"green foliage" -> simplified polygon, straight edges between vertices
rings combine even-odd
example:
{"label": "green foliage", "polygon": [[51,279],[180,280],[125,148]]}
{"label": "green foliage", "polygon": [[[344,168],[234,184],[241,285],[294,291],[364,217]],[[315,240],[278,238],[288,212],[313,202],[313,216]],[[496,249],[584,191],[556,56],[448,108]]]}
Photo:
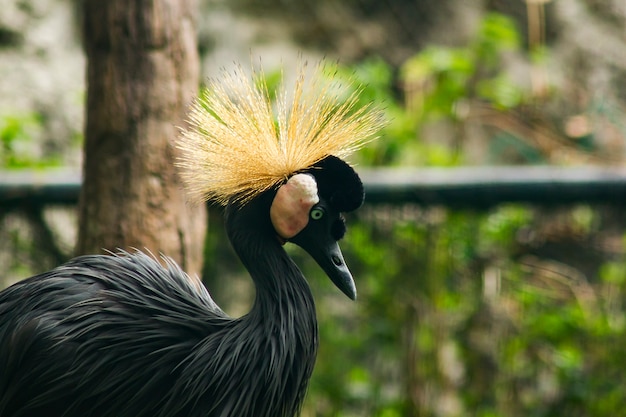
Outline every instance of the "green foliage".
{"label": "green foliage", "polygon": [[43,158],[36,155],[39,153],[36,148],[36,137],[40,135],[43,129],[43,122],[40,115],[35,113],[30,113],[21,115],[8,115],[0,116],[0,167],[13,169],[18,168],[46,167],[59,165],[59,157],[53,156]]}
{"label": "green foliage", "polygon": [[[620,350],[626,341],[623,305],[615,306],[615,299],[626,300],[625,258],[598,267],[599,282],[590,277],[593,283],[559,272],[560,264],[548,258],[538,263],[536,256],[526,259],[520,238],[540,224],[544,215],[540,210],[509,204],[487,213],[450,212],[409,206],[398,208],[365,208],[359,218],[349,219],[350,230],[342,246],[358,284],[359,300],[352,306],[327,283],[314,263],[300,261],[319,296],[321,350],[310,391],[306,415],[353,416],[415,415],[526,416],[576,415],[581,416],[619,416],[625,400],[617,394],[626,388],[626,366]],[[574,207],[563,214],[573,223],[590,223],[588,208]],[[458,412],[439,414],[436,410],[440,401],[455,403]],[[584,233],[596,233],[588,227]]]}
{"label": "green foliage", "polygon": [[484,19],[474,40],[466,46],[457,48],[431,46],[407,61],[402,67],[401,76],[407,90],[408,102],[418,116],[425,118],[444,117],[455,119],[463,116],[463,102],[472,98],[482,99],[502,109],[513,108],[523,101],[523,92],[502,72],[501,59],[504,53],[518,49],[520,43],[516,28],[509,18],[496,14],[489,14]]}
{"label": "green foliage", "polygon": [[[377,58],[372,58],[357,65],[352,69],[340,69],[338,76],[355,80],[355,85],[361,86],[362,90],[360,95],[361,105],[373,104],[383,107],[386,118],[389,122],[380,134],[384,139],[373,142],[363,149],[360,155],[361,161],[371,165],[387,165],[394,164],[407,157],[407,153],[421,154],[421,147],[416,139],[416,133],[417,125],[414,117],[397,98],[394,86],[395,81],[391,67],[382,60]],[[391,141],[386,138],[393,138]]]}
{"label": "green foliage", "polygon": [[[354,88],[361,87],[361,104],[373,103],[383,108],[389,124],[381,131],[382,139],[369,145],[360,153],[358,162],[369,165],[421,165],[452,166],[464,163],[464,156],[458,149],[440,141],[428,140],[424,131],[431,123],[443,120],[456,129],[461,129],[461,124],[467,116],[470,102],[479,101],[502,111],[514,109],[524,104],[528,100],[523,89],[512,81],[504,71],[502,62],[504,55],[520,48],[519,35],[512,20],[499,14],[488,14],[484,19],[475,37],[468,45],[461,47],[451,47],[431,46],[406,61],[399,70],[399,81],[390,66],[380,58],[370,58],[349,68],[340,66],[331,71],[331,76],[353,81]],[[527,150],[527,157],[535,160],[539,158]]]}

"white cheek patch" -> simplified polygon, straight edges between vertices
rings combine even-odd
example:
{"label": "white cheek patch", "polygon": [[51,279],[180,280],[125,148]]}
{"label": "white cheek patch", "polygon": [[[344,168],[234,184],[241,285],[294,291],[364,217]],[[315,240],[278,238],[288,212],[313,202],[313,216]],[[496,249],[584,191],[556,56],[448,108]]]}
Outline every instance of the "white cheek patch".
{"label": "white cheek patch", "polygon": [[270,217],[273,225],[276,231],[282,238],[287,239],[292,238],[308,225],[310,209],[319,202],[317,186],[315,180],[311,175],[305,174],[296,174],[289,179],[286,183],[279,188],[270,208]]}

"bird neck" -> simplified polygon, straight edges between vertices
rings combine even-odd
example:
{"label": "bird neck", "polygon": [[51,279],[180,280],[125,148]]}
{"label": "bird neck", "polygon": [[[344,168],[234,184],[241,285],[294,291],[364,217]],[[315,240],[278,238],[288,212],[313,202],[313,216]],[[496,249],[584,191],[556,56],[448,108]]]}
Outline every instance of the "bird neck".
{"label": "bird neck", "polygon": [[252,384],[246,393],[257,417],[293,416],[297,414],[301,406],[315,362],[318,343],[318,332],[314,301],[309,285],[299,269],[285,251],[269,221],[269,210],[265,210],[266,218],[262,210],[247,207],[237,211],[227,211],[227,231],[233,247],[254,281],[256,289],[256,299],[251,311],[237,322],[242,337],[249,345],[248,350],[256,353],[243,366],[242,376],[252,366],[257,373],[254,377],[263,376],[262,383]]}
{"label": "bird neck", "polygon": [[[226,210],[226,231],[233,247],[254,281],[256,289],[256,297],[254,305],[247,318],[261,322],[268,325],[297,327],[298,331],[311,333],[317,340],[317,325],[314,302],[309,285],[299,269],[285,251],[270,220],[269,209],[275,193],[269,192],[241,206],[230,204]],[[281,327],[281,331],[294,330]]]}
{"label": "bird neck", "polygon": [[250,274],[255,284],[256,294],[255,301],[250,315],[255,315],[259,320],[269,319],[273,322],[279,318],[286,318],[289,324],[305,326],[308,330],[316,330],[316,317],[314,300],[309,286],[301,271],[285,251],[277,237],[273,236],[269,239],[258,236],[251,236],[246,239],[245,245],[236,250],[242,262]]}

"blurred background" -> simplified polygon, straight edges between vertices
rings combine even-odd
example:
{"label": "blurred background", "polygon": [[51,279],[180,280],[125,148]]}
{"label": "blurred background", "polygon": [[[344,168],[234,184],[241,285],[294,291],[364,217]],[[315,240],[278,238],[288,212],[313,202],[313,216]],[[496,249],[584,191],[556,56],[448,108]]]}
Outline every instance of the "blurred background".
{"label": "blurred background", "polygon": [[[626,416],[626,245],[624,206],[582,200],[560,204],[558,188],[549,204],[523,202],[473,206],[471,196],[460,204],[424,204],[381,197],[348,217],[348,233],[341,247],[358,285],[359,299],[353,304],[339,293],[305,254],[290,248],[314,288],[320,320],[320,353],[303,412],[307,416],[480,416]],[[244,65],[260,60],[269,79],[279,83],[280,67],[293,68],[299,59],[337,61],[336,77],[354,78],[363,85],[361,101],[380,104],[390,121],[379,137],[352,160],[375,178],[377,168],[534,166],[622,168],[626,153],[626,1],[614,0],[200,0],[196,22],[203,80],[238,61]],[[80,173],[82,159],[86,61],[81,42],[81,2],[77,0],[2,0],[0,22],[0,176],[22,168],[45,173]],[[0,208],[0,288],[19,279],[51,268],[72,256],[77,234],[77,206],[40,202]],[[252,283],[225,241],[218,208],[211,207],[203,279],[220,305],[233,315],[245,314],[253,297]]]}

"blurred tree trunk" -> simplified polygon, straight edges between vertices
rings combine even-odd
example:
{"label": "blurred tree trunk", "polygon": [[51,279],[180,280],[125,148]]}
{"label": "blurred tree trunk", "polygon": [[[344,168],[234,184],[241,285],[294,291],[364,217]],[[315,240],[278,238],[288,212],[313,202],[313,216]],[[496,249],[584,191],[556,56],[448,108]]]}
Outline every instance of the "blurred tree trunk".
{"label": "blurred tree trunk", "polygon": [[175,141],[188,104],[197,92],[199,81],[199,62],[194,17],[196,0],[85,0],[83,4],[84,21],[83,32],[87,61],[87,101],[84,180],[80,198],[78,253],[98,253],[105,249],[148,249],[155,254],[162,253],[173,257],[187,272],[200,274],[206,222],[205,206],[191,207],[187,203],[173,163],[176,152]]}

